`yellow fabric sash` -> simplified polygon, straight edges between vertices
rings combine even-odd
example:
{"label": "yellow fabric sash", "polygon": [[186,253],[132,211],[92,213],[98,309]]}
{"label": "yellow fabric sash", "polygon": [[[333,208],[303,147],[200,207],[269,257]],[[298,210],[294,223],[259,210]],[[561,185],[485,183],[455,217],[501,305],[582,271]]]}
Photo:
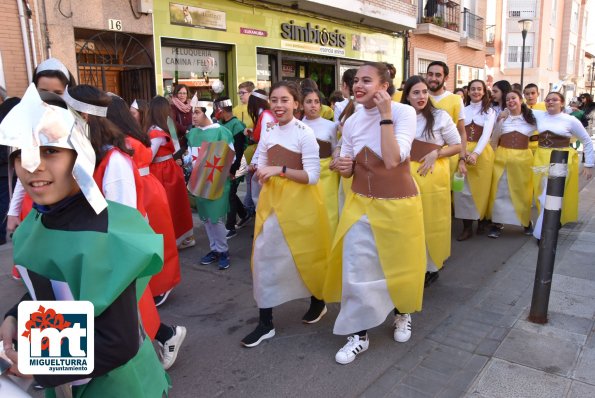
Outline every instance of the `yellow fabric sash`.
{"label": "yellow fabric sash", "polygon": [[[493,165],[494,161],[494,151],[490,145],[486,145],[480,156],[477,159],[476,165],[466,164],[467,170],[467,178],[474,203],[481,219],[485,218],[487,211],[490,192]],[[475,142],[467,142],[467,153],[472,153],[478,143]]]}
{"label": "yellow fabric sash", "polygon": [[[562,225],[571,222],[576,222],[578,219],[579,169],[579,159],[577,151],[569,147],[567,148],[556,148],[556,150],[563,150],[569,152],[568,161],[568,174],[565,183],[565,190],[562,204],[561,221]],[[533,187],[534,197],[539,211],[541,211],[538,199],[542,192],[543,183],[543,179],[547,179],[547,174],[549,170],[550,159],[552,148],[538,148],[535,154],[534,161],[535,173],[533,180]]]}
{"label": "yellow fabric sash", "polygon": [[365,214],[369,220],[376,244],[380,262],[386,279],[389,293],[396,308],[403,313],[410,313],[421,310],[422,304],[426,263],[426,256],[421,197],[419,195],[409,198],[393,200],[370,198],[355,194],[351,191],[346,199],[337,230],[332,248],[331,260],[325,282],[324,297],[327,302],[340,302],[342,286],[342,267],[343,239],[348,230]]}
{"label": "yellow fabric sash", "polygon": [[280,177],[272,177],[264,185],[260,193],[256,214],[254,241],[258,237],[262,230],[265,220],[274,212],[277,216],[281,230],[291,252],[295,264],[306,286],[315,297],[322,298],[322,293],[331,245],[331,236],[327,213],[319,186],[302,184]]}
{"label": "yellow fabric sash", "polygon": [[327,212],[332,236],[334,233],[338,224],[339,215],[338,206],[339,197],[338,196],[340,175],[336,172],[330,170],[329,168],[332,158],[320,159],[321,168],[320,173],[320,178],[318,184],[321,188]]}
{"label": "yellow fabric sash", "polygon": [[505,169],[507,174],[508,188],[515,213],[517,217],[523,226],[528,226],[531,219],[531,209],[533,190],[533,156],[530,149],[514,149],[499,147],[496,150],[492,177],[488,215],[491,215],[497,193],[499,182]]}
{"label": "yellow fabric sash", "polygon": [[411,173],[415,180],[419,188],[422,200],[425,238],[427,249],[432,260],[440,270],[445,260],[451,255],[451,201],[450,184],[449,161],[447,158],[441,158],[436,161],[433,172],[423,177],[418,174],[417,171],[421,164],[411,160]]}

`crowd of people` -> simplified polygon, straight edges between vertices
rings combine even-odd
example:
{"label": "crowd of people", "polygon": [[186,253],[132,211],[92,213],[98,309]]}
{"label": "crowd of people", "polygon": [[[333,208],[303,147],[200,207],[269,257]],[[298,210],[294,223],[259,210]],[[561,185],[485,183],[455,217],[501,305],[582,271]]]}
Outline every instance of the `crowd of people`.
{"label": "crowd of people", "polygon": [[[240,104],[234,108],[230,97],[198,98],[183,84],[176,85],[171,99],[160,96],[127,104],[122,98],[87,85],[78,85],[62,62],[51,58],[38,65],[32,84],[21,100],[12,97],[0,105],[0,142],[3,146],[3,191],[12,192],[6,226],[14,241],[14,277],[22,279],[28,291],[21,300],[89,300],[96,305],[96,366],[91,376],[34,376],[41,387],[69,384],[77,397],[102,388],[124,388],[108,380],[128,380],[133,396],[159,397],[169,389],[166,371],[175,361],[187,332],[183,326],[162,324],[158,310],[181,280],[179,251],[195,245],[191,208],[195,209],[204,225],[210,249],[196,262],[230,268],[229,242],[254,218],[252,268],[254,298],[259,311],[259,323],[240,343],[251,348],[274,336],[273,308],[293,299],[311,298],[301,322],[315,324],[327,313],[327,303],[341,303],[332,333],[349,336],[334,358],[347,365],[370,346],[369,330],[383,324],[390,312],[394,313],[394,340],[403,344],[411,338],[413,313],[421,311],[424,289],[433,284],[450,255],[453,217],[463,222],[459,242],[469,239],[487,229],[489,238],[498,238],[507,224],[539,240],[551,150],[569,151],[568,172],[562,207],[562,224],[578,220],[579,155],[572,143],[577,140],[582,144],[584,159],[581,173],[590,180],[594,163],[593,144],[583,125],[595,116],[590,95],[567,107],[563,94],[551,92],[539,103],[537,86],[530,84],[522,89],[502,80],[489,87],[479,79],[452,93],[445,88],[450,68],[440,60],[430,63],[425,76],[411,76],[398,91],[394,88],[395,69],[390,64],[370,62],[342,74],[341,89],[326,100],[313,80],[275,82],[267,92],[246,81],[238,86]],[[7,355],[15,364],[10,371],[19,375],[15,348],[17,307],[17,303],[6,315],[0,333]],[[246,196],[238,197],[238,187],[246,181]],[[532,220],[532,205],[537,205],[539,216]],[[100,283],[104,289],[79,288]],[[151,340],[157,341],[157,353],[150,347]]]}

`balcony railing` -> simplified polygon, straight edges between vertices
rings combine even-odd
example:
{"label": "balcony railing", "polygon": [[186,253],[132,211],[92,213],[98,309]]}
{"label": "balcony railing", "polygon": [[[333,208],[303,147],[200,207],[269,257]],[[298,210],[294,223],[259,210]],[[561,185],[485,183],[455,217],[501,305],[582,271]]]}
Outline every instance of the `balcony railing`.
{"label": "balcony railing", "polygon": [[484,23],[484,19],[472,13],[465,9],[463,13],[463,30],[465,37],[475,40],[479,41],[483,41]]}
{"label": "balcony railing", "polygon": [[459,5],[453,1],[441,0],[427,0],[426,4],[423,11],[419,24],[426,23],[430,23],[456,32],[460,32],[459,25]]}
{"label": "balcony railing", "polygon": [[496,26],[494,25],[490,25],[486,27],[486,46],[491,47],[495,46],[494,45],[495,37],[495,30]]}

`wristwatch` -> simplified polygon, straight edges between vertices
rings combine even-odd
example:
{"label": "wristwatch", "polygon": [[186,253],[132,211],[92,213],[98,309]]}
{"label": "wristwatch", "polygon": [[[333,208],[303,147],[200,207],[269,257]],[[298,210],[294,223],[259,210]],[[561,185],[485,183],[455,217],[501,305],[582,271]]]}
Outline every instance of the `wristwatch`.
{"label": "wristwatch", "polygon": [[280,174],[278,175],[281,177],[286,177],[286,174],[287,166],[283,165],[285,166],[282,166],[282,170]]}

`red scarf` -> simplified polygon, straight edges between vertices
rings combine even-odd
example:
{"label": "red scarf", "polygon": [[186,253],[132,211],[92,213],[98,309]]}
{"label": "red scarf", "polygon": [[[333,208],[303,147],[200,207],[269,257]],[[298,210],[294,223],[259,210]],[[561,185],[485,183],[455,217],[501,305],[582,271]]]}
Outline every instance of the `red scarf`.
{"label": "red scarf", "polygon": [[176,97],[172,97],[172,102],[177,109],[181,112],[184,113],[190,113],[192,108],[191,105],[183,102]]}

